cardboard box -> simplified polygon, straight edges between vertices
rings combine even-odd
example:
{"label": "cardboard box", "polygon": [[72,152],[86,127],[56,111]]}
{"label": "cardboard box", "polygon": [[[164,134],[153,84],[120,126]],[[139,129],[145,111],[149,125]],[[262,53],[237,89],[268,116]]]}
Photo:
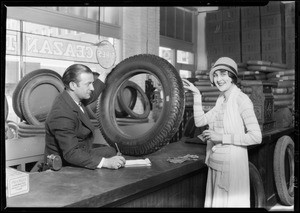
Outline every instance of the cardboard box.
{"label": "cardboard box", "polygon": [[242,62],[246,62],[250,60],[261,60],[261,54],[260,52],[246,53],[243,52],[242,55]]}
{"label": "cardboard box", "polygon": [[295,15],[286,15],[285,18],[285,27],[295,27]]}
{"label": "cardboard box", "polygon": [[221,44],[222,42],[222,33],[206,33],[206,44]]}
{"label": "cardboard box", "polygon": [[278,27],[282,27],[283,26],[282,19],[283,18],[281,14],[276,14],[274,15],[262,16],[261,19],[261,29],[268,28]]}
{"label": "cardboard box", "polygon": [[295,38],[295,28],[293,27],[286,27],[285,30],[285,36],[286,42],[293,40],[294,42]]}
{"label": "cardboard box", "polygon": [[233,43],[228,43],[224,44],[223,42],[223,54],[227,56],[232,55],[236,56],[237,55],[241,55],[241,47],[240,42],[231,42]]}
{"label": "cardboard box", "polygon": [[261,31],[258,29],[254,30],[245,30],[241,31],[242,35],[242,43],[251,42],[260,42],[261,38]]}
{"label": "cardboard box", "polygon": [[228,21],[224,21],[222,22],[222,26],[223,32],[236,31],[240,31],[240,20],[233,20]]}
{"label": "cardboard box", "polygon": [[15,169],[8,167],[6,169],[6,195],[9,197],[15,196],[17,195],[24,194],[29,192],[29,174],[24,172],[19,171]]}
{"label": "cardboard box", "polygon": [[240,18],[240,8],[238,7],[231,7],[233,8],[223,9],[222,12],[222,19],[225,20],[239,20]]}
{"label": "cardboard box", "polygon": [[240,31],[233,31],[229,32],[223,32],[222,39],[223,43],[229,43],[236,42],[240,42]]}
{"label": "cardboard box", "polygon": [[284,28],[278,27],[274,27],[276,28],[263,28],[261,32],[263,33],[261,35],[262,41],[268,40],[281,39],[283,38],[283,37],[282,33],[283,35]]}
{"label": "cardboard box", "polygon": [[212,58],[221,56],[223,53],[223,48],[222,44],[218,44],[220,45],[207,45],[206,47],[208,56]]}
{"label": "cardboard box", "polygon": [[286,63],[288,67],[288,69],[295,69],[295,52],[286,52]]}
{"label": "cardboard box", "polygon": [[252,6],[248,7],[241,7],[241,17],[242,19],[246,19],[252,17],[250,18],[254,17],[258,17],[260,14],[259,8],[258,6],[254,7],[256,6]]}
{"label": "cardboard box", "polygon": [[212,12],[208,12],[206,15],[206,22],[211,22],[222,21],[222,10],[217,10],[219,11]]}
{"label": "cardboard box", "polygon": [[206,32],[209,33],[221,33],[222,31],[223,26],[222,25],[222,21],[218,21],[214,22],[207,22],[206,25]]}
{"label": "cardboard box", "polygon": [[283,63],[283,55],[282,51],[274,51],[272,52],[262,52],[262,60],[265,61],[269,61],[277,63]]}
{"label": "cardboard box", "polygon": [[274,40],[268,40],[262,41],[262,50],[263,54],[265,52],[267,52],[282,51],[282,46],[283,44],[281,39],[278,39]]}
{"label": "cardboard box", "polygon": [[242,52],[246,54],[251,53],[260,52],[261,49],[260,42],[249,42],[245,43],[242,43]]}
{"label": "cardboard box", "polygon": [[293,15],[291,14],[295,15],[295,2],[292,2],[284,4],[285,8],[285,14],[289,15]]}
{"label": "cardboard box", "polygon": [[260,8],[260,12],[261,16],[269,15],[272,14],[276,14],[281,13],[281,2],[279,1],[269,1],[269,3],[265,6],[261,6]]}
{"label": "cardboard box", "polygon": [[295,52],[295,40],[289,40],[291,41],[287,41],[285,45],[286,45],[286,52]]}
{"label": "cardboard box", "polygon": [[249,30],[256,29],[260,29],[260,18],[258,17],[253,17],[246,19],[242,19],[241,22],[241,26],[242,30]]}

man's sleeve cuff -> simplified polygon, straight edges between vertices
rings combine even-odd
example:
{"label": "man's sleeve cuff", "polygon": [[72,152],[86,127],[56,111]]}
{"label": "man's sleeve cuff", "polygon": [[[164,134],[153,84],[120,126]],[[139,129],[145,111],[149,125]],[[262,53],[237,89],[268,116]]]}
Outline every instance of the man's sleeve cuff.
{"label": "man's sleeve cuff", "polygon": [[98,168],[102,168],[103,164],[105,160],[104,156],[97,167]]}

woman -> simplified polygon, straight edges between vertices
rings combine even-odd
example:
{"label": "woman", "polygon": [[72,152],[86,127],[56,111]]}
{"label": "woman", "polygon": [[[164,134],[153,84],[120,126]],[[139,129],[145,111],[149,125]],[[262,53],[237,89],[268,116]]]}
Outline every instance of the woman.
{"label": "woman", "polygon": [[192,90],[194,99],[194,118],[196,127],[200,127],[208,124],[209,129],[203,131],[202,135],[207,142],[206,155],[205,162],[209,168],[208,172],[206,190],[205,207],[250,207],[250,185],[247,146],[261,143],[262,139],[261,130],[254,112],[253,104],[247,95],[242,92],[236,85],[237,81],[237,64],[231,58],[225,57],[221,57],[216,61],[209,74],[211,83],[218,88],[221,92],[214,107],[205,114],[202,108],[202,98],[199,90],[189,81],[183,79],[185,89]]}

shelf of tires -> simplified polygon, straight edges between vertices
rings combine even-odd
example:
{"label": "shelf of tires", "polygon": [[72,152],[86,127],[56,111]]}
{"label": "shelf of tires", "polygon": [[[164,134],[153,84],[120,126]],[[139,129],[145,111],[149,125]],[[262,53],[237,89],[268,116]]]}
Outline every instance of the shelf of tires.
{"label": "shelf of tires", "polygon": [[64,90],[64,86],[60,75],[56,72],[52,70],[46,69],[39,69],[31,72],[25,75],[20,81],[17,85],[14,91],[12,98],[12,103],[14,111],[21,120],[21,122],[17,123],[17,137],[21,138],[37,136],[38,135],[45,135],[45,130],[44,123],[54,100],[58,94]]}
{"label": "shelf of tires", "polygon": [[[209,109],[213,108],[220,93],[218,89],[211,84],[209,78],[209,71],[205,70],[196,70],[195,73],[195,78],[191,79],[187,79],[189,80],[194,84],[196,88],[198,88],[202,95],[202,103],[203,109],[205,112],[211,110]],[[185,93],[186,101],[186,106],[193,106],[193,96],[192,92],[187,92]]]}
{"label": "shelf of tires", "polygon": [[[295,69],[288,69],[286,64],[272,62],[268,61],[250,60],[245,63],[243,67],[239,67],[239,78],[241,79],[240,84],[242,91],[248,95],[253,102],[256,114],[263,130],[264,128],[262,123],[266,123],[266,130],[268,130],[277,127],[288,127],[293,125],[294,101]],[[260,111],[259,106],[263,107]]]}
{"label": "shelf of tires", "polygon": [[[12,99],[13,99],[13,108],[16,114],[22,120],[17,124],[11,124],[16,132],[18,138],[31,137],[45,134],[45,128],[44,124],[48,113],[50,110],[56,96],[64,90],[64,86],[60,75],[55,71],[47,69],[38,69],[25,75],[17,85],[14,91]],[[148,116],[150,112],[150,101],[140,86],[131,81],[127,81],[122,87],[118,95],[118,99],[116,103],[115,109],[118,125],[132,125],[138,123],[144,123],[149,121]],[[97,100],[86,107],[87,111],[92,123],[97,127],[99,127],[96,114],[97,108]],[[138,114],[133,111],[136,103],[138,95],[144,106],[144,110],[142,114]]]}
{"label": "shelf of tires", "polygon": [[[274,129],[274,127],[287,127],[291,126],[293,122],[294,104],[294,93],[295,69],[288,69],[286,64],[277,63],[268,61],[250,60],[244,63],[238,63],[238,73],[239,81],[238,83],[243,92],[247,94],[253,102],[256,115],[263,131]],[[202,103],[204,111],[210,110],[215,104],[220,93],[217,87],[213,87],[210,82],[208,72],[207,70],[197,70],[195,73],[195,78],[188,79],[201,91],[202,97]],[[190,92],[186,92],[185,95],[186,103],[186,107],[193,107],[193,94]]]}

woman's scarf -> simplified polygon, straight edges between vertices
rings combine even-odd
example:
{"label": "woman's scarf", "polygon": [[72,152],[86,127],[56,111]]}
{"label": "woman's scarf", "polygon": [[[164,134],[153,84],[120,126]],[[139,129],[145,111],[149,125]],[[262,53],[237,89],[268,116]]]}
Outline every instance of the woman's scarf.
{"label": "woman's scarf", "polygon": [[[249,186],[245,186],[245,181],[241,180],[249,179],[248,156],[246,147],[232,145],[230,148],[229,167],[228,186],[224,187],[228,189],[229,196],[228,199],[228,207],[248,207],[250,204],[250,190],[248,194],[248,190]],[[239,134],[245,134],[245,130],[243,121],[239,112],[238,106],[237,99],[241,91],[236,85],[233,85],[232,91],[229,95],[227,102],[227,106],[224,112],[223,126],[224,130],[224,134],[232,134],[230,135]],[[224,94],[222,94],[218,97],[215,108],[219,110],[225,100]],[[207,151],[211,152],[210,151],[214,144],[211,142],[208,143]],[[247,161],[243,160],[246,156]],[[242,189],[245,188],[245,190]]]}

